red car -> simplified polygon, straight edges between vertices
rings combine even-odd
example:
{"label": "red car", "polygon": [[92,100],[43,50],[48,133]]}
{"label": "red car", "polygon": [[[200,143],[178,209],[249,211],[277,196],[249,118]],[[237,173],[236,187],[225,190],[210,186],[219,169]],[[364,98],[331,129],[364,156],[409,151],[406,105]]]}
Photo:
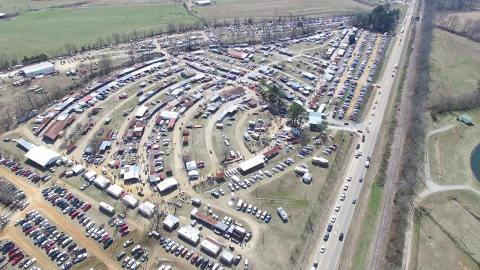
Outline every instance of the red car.
{"label": "red car", "polygon": [[83,208],[84,212],[86,212],[91,208],[91,204],[89,203],[87,203]]}

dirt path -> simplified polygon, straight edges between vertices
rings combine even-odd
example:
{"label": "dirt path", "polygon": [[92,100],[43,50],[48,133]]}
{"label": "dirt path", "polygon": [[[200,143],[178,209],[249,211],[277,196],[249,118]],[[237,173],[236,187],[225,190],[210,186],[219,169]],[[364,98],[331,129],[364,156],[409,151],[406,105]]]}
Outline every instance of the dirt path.
{"label": "dirt path", "polygon": [[[23,211],[27,212],[31,210],[38,210],[47,218],[58,225],[59,229],[71,235],[79,245],[87,249],[89,256],[95,256],[100,261],[109,267],[109,269],[122,269],[115,260],[105,255],[105,253],[98,243],[86,237],[82,227],[68,220],[54,208],[41,198],[41,194],[39,191],[39,187],[35,187],[25,181],[26,180],[13,174],[5,168],[0,168],[0,174],[8,180],[12,182],[24,191],[30,202],[29,206]],[[9,227],[13,227],[13,223],[10,223],[7,228]]]}

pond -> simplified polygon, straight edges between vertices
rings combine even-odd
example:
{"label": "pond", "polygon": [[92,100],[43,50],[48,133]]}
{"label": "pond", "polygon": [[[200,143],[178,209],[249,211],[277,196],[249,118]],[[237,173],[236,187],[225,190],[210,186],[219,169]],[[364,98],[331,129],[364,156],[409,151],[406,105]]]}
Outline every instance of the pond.
{"label": "pond", "polygon": [[477,145],[472,153],[471,158],[471,167],[476,178],[480,183],[480,144],[478,145]]}

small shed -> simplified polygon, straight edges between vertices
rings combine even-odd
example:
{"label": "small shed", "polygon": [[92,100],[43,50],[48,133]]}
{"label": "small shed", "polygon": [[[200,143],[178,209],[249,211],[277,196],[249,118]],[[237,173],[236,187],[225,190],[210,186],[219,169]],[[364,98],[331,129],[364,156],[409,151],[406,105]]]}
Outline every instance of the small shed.
{"label": "small shed", "polygon": [[473,125],[473,121],[472,117],[466,114],[462,114],[459,118],[458,116],[458,121],[462,122],[467,125],[471,126]]}

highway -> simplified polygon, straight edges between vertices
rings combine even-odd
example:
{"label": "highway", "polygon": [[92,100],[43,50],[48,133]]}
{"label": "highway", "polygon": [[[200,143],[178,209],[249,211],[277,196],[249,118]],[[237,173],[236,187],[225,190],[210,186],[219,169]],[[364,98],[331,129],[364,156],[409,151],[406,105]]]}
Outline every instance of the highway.
{"label": "highway", "polygon": [[[393,91],[395,80],[398,75],[395,71],[397,63],[401,63],[400,59],[403,49],[407,44],[404,33],[399,33],[392,41],[392,49],[386,63],[385,69],[377,83],[380,87],[372,96],[375,105],[372,104],[363,123],[357,126],[364,128],[365,141],[361,143],[361,135],[354,144],[360,143],[360,150],[364,153],[358,159],[352,156],[344,175],[340,189],[337,193],[337,199],[331,209],[327,224],[321,224],[322,231],[318,245],[315,249],[314,257],[310,265],[311,266],[318,261],[317,269],[337,269],[344,244],[350,226],[353,219],[355,209],[357,204],[352,203],[353,199],[366,199],[361,193],[363,185],[358,179],[365,177],[367,170],[365,166],[368,157],[372,156],[377,141],[382,127],[382,123],[387,112],[387,107],[389,99]],[[412,3],[408,8],[403,25],[406,32],[410,27],[416,3]],[[328,223],[332,223],[334,225],[332,230],[329,234],[328,242],[323,240]],[[345,192],[345,200],[340,202],[340,195]],[[335,208],[336,204],[340,205],[340,210],[336,213]],[[338,240],[342,232],[344,236],[343,241]],[[351,183],[345,178],[352,176]],[[346,191],[343,189],[345,184],[349,185]],[[336,221],[330,219],[335,216]]]}

